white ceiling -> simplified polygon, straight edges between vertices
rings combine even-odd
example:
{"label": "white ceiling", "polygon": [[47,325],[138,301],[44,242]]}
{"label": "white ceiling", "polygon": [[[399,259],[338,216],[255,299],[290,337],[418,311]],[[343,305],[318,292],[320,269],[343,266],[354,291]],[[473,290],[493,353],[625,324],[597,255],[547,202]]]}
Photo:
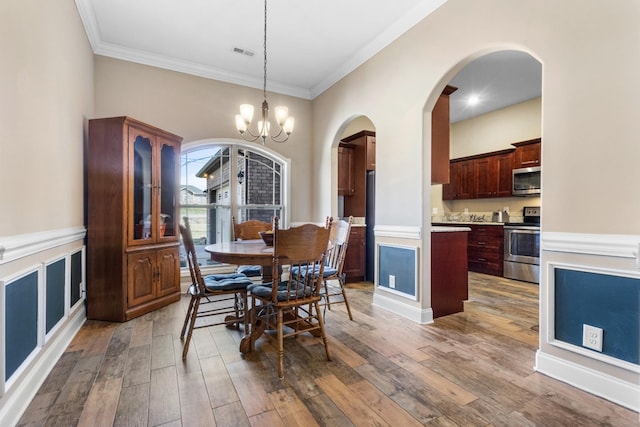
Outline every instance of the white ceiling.
{"label": "white ceiling", "polygon": [[[257,0],[75,0],[93,51],[97,54],[261,89],[263,85],[263,59],[264,1]],[[267,90],[307,99],[313,99],[443,4],[447,0],[406,0],[382,1],[358,0],[298,1],[268,0],[268,47]],[[451,83],[460,88],[452,97],[452,121],[458,121],[464,115],[484,113],[478,106],[473,110],[461,106],[459,100],[466,97],[465,92],[474,90],[471,85],[483,87],[485,91],[498,89],[498,83],[507,83],[510,100],[483,104],[499,108],[540,95],[540,64],[527,55],[517,54],[481,58],[468,65]],[[254,52],[253,56],[234,52],[234,48]],[[493,62],[504,68],[499,75],[492,68]],[[537,64],[538,71],[531,72],[530,67]],[[472,66],[475,72],[466,72]]]}

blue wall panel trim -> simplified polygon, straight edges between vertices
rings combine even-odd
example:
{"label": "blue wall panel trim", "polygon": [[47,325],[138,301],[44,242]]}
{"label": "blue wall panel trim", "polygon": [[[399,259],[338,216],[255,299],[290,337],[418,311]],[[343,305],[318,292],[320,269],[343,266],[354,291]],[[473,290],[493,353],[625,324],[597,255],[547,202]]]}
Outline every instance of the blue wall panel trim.
{"label": "blue wall panel trim", "polygon": [[640,364],[640,280],[626,277],[556,268],[555,273],[555,339],[582,347],[583,323],[603,329],[603,354],[635,364]]}
{"label": "blue wall panel trim", "polygon": [[5,363],[6,377],[8,380],[37,346],[38,294],[38,272],[33,272],[8,284],[5,288],[5,344],[6,358]]}
{"label": "blue wall panel trim", "polygon": [[416,249],[380,245],[378,257],[379,263],[379,286],[389,288],[389,275],[394,275],[396,284],[395,291],[401,292],[416,297]]}
{"label": "blue wall panel trim", "polygon": [[71,268],[70,291],[70,307],[72,307],[80,300],[81,294],[82,272],[82,253],[83,252],[79,251],[71,255]]}
{"label": "blue wall panel trim", "polygon": [[65,310],[65,270],[66,262],[64,258],[51,264],[46,267],[46,334],[63,318]]}

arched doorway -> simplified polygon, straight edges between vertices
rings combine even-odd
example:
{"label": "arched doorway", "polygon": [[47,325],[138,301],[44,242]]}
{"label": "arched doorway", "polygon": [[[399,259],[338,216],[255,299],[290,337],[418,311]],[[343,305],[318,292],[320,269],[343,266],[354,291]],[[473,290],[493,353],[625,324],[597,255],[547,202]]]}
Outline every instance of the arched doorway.
{"label": "arched doorway", "polygon": [[[507,173],[503,175],[510,180],[514,163],[514,143],[533,142],[541,137],[541,64],[531,55],[523,51],[504,50],[480,56],[468,63],[456,73],[443,79],[448,85],[459,88],[450,95],[449,152],[451,183],[443,185],[432,185],[429,209],[431,223],[465,225],[473,230],[469,233],[468,256],[469,281],[480,280],[488,284],[493,280],[503,280],[504,237],[501,222],[505,222],[502,212],[506,210],[511,214],[512,220],[522,221],[524,207],[541,206],[541,196],[513,197],[510,192],[495,192],[479,191],[487,181],[500,183],[499,169],[485,166],[499,156]],[[482,222],[482,228],[492,230],[493,237],[474,242],[475,222]],[[451,190],[454,184],[461,188]],[[509,180],[507,189],[512,188]],[[535,305],[540,300],[536,297]]]}

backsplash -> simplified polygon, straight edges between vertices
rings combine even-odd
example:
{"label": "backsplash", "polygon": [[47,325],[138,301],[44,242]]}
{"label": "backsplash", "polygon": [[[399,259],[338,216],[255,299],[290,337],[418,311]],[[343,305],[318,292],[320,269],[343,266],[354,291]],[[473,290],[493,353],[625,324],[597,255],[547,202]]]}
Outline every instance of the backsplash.
{"label": "backsplash", "polygon": [[[466,222],[495,223],[494,218],[494,211],[480,211],[474,212],[470,211],[462,212],[449,212],[441,214],[435,214],[431,215],[431,223],[457,222]],[[524,220],[521,211],[517,215],[509,214],[508,218],[503,215],[502,223],[509,221],[510,222],[520,222]]]}

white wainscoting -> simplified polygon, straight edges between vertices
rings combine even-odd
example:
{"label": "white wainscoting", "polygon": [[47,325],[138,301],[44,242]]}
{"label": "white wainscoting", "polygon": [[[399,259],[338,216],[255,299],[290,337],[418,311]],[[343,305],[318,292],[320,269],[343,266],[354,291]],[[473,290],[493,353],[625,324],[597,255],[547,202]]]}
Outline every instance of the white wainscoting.
{"label": "white wainscoting", "polygon": [[[640,235],[618,235],[541,232],[541,245],[543,270],[546,274],[542,279],[540,296],[541,300],[541,340],[545,345],[537,351],[535,370],[633,410],[640,411],[640,391],[638,367],[625,362],[616,360],[566,343],[559,343],[554,336],[554,318],[555,314],[553,269],[567,267],[573,270],[595,273],[603,273],[616,276],[637,278],[640,267]],[[619,370],[617,375],[609,374],[613,370]],[[588,365],[582,362],[585,358],[589,359]],[[620,377],[632,378],[628,382]]]}
{"label": "white wainscoting", "polygon": [[[4,326],[6,315],[4,286],[17,278],[26,271],[34,271],[38,273],[38,344],[36,348],[7,381],[4,374],[0,377],[2,394],[0,398],[0,426],[16,424],[59,359],[86,320],[84,300],[86,285],[86,261],[83,242],[86,232],[84,227],[69,228],[0,238],[0,262],[3,266],[4,276],[0,277],[0,284],[3,284],[0,296],[0,317]],[[44,272],[48,264],[61,259],[65,260],[65,309],[63,317],[45,337],[46,307],[45,276]],[[82,251],[81,266],[80,299],[71,307],[69,298],[71,275],[71,255]],[[6,357],[4,332],[1,332],[0,362],[4,368]],[[16,263],[16,268],[12,270],[12,262],[27,257],[34,260],[25,267],[24,262]]]}

